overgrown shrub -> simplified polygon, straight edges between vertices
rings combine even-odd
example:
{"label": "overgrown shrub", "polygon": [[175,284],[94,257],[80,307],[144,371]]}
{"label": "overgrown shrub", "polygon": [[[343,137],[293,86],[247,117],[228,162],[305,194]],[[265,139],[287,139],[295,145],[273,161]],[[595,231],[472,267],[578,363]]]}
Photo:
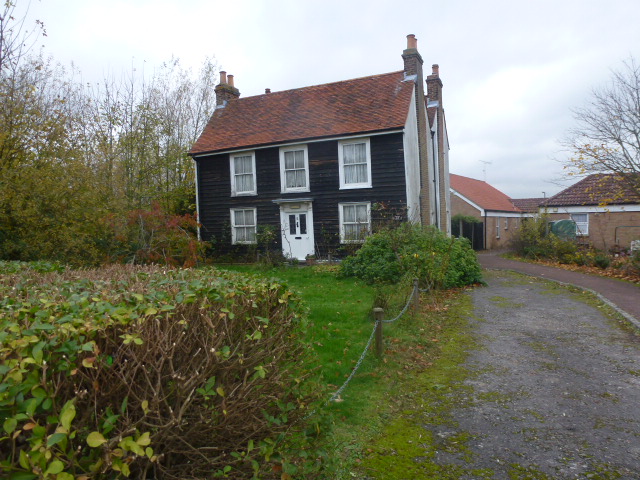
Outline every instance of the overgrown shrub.
{"label": "overgrown shrub", "polygon": [[395,229],[384,230],[369,237],[355,255],[345,259],[341,266],[341,275],[352,276],[363,279],[370,284],[397,284],[404,276],[417,277],[424,287],[435,288],[450,288],[481,282],[481,268],[468,240],[449,237],[435,228],[406,223]]}
{"label": "overgrown shrub", "polygon": [[572,263],[572,259],[578,250],[577,244],[570,240],[563,240],[551,232],[548,224],[549,220],[548,215],[541,215],[522,222],[511,244],[516,253],[524,258],[539,259],[550,259],[559,261],[563,263]]}
{"label": "overgrown shrub", "polygon": [[124,215],[113,214],[104,218],[105,238],[101,246],[104,251],[105,261],[110,262],[141,264],[150,264],[154,263],[166,265],[188,267],[196,265],[203,257],[207,244],[197,240],[197,221],[193,214],[176,215],[168,213],[162,209],[159,203],[154,203],[150,208],[129,211]]}
{"label": "overgrown shrub", "polygon": [[285,286],[262,279],[208,269],[193,271],[140,267],[114,267],[100,271],[38,274],[23,264],[8,275],[0,271],[0,417],[4,418],[0,440],[0,468],[7,479],[112,479],[121,475],[136,478],[202,478],[213,475],[246,478],[276,469],[293,469],[295,459],[285,457],[280,440],[291,438],[292,427],[304,412],[307,400],[300,391],[304,374],[298,366],[311,351],[302,341],[305,325],[298,300]]}

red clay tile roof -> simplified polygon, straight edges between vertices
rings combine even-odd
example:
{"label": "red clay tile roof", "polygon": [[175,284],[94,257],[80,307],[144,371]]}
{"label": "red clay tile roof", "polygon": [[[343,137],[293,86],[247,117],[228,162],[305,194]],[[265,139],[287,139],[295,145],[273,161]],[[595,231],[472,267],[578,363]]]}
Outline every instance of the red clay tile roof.
{"label": "red clay tile roof", "polygon": [[545,205],[550,207],[569,206],[581,206],[585,205],[595,206],[603,204],[640,204],[640,195],[629,187],[617,174],[594,174],[586,177],[547,200]]}
{"label": "red clay tile roof", "polygon": [[509,197],[492,186],[483,181],[478,180],[454,174],[450,174],[450,187],[485,210],[519,212],[521,211],[513,205]]}
{"label": "red clay tile roof", "polygon": [[403,127],[406,122],[414,85],[414,81],[404,81],[404,73],[401,71],[333,83],[230,100],[224,108],[216,109],[200,137],[191,149],[190,154],[196,154],[284,142],[341,135],[374,132]]}
{"label": "red clay tile roof", "polygon": [[545,200],[544,196],[537,198],[529,198],[511,199],[512,203],[519,209],[524,212],[528,212],[531,213],[539,211],[539,207]]}

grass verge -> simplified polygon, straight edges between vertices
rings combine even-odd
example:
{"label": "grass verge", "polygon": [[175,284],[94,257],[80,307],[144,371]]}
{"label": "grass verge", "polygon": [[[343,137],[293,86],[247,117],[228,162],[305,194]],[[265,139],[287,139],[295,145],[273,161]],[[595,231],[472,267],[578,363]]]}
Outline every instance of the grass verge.
{"label": "grass verge", "polygon": [[[384,357],[378,360],[371,351],[337,403],[332,401],[309,419],[311,429],[318,431],[327,457],[322,479],[377,478],[420,478],[429,471],[429,462],[414,463],[413,456],[425,450],[418,446],[426,432],[416,422],[416,412],[408,410],[410,404],[422,407],[433,403],[432,421],[446,421],[443,408],[438,407],[437,397],[450,393],[450,385],[461,382],[467,373],[459,367],[473,342],[464,332],[471,309],[470,300],[458,291],[421,294],[421,310],[416,319],[409,314],[393,324],[384,324]],[[308,306],[312,329],[312,340],[318,354],[319,362],[316,380],[323,390],[324,398],[328,398],[345,380],[361,355],[373,327],[370,314],[374,299],[383,297],[390,303],[384,318],[392,318],[402,307],[410,289],[409,285],[381,291],[352,279],[337,279],[331,268],[323,267],[281,268],[262,271],[264,275],[282,280],[299,293]],[[231,268],[237,271],[260,273],[255,267],[240,266]],[[416,398],[428,391],[434,398]],[[408,448],[408,441],[415,441],[414,448]],[[395,450],[397,455],[386,455]]]}

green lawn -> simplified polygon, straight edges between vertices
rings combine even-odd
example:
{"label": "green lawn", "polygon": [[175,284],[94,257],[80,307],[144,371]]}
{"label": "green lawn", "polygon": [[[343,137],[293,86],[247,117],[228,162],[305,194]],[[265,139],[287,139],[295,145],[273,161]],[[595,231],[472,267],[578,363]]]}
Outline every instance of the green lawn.
{"label": "green lawn", "polygon": [[[414,375],[427,369],[440,352],[440,339],[443,332],[450,294],[443,294],[437,298],[427,294],[421,294],[421,314],[415,319],[408,313],[397,322],[384,325],[384,355],[381,360],[376,357],[373,350],[369,351],[359,370],[342,394],[340,400],[324,406],[308,421],[321,431],[322,442],[328,453],[328,470],[323,478],[351,478],[353,470],[366,450],[367,442],[381,432],[394,414],[405,402],[406,382],[411,382]],[[266,270],[250,266],[220,266],[225,269],[263,275],[281,280],[300,295],[309,309],[309,317],[312,324],[310,335],[318,357],[317,374],[311,378],[319,383],[323,399],[328,399],[347,378],[361,355],[373,328],[371,313],[374,300],[381,295],[381,291],[353,279],[340,279],[328,267],[288,267]],[[390,306],[384,315],[384,319],[393,318],[404,305],[410,286],[385,288],[384,293],[390,297]]]}

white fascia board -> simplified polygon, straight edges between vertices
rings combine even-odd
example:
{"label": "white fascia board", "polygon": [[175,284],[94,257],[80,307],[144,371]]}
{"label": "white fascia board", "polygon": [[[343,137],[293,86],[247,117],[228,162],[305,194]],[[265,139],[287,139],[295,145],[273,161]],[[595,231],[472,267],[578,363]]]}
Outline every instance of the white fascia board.
{"label": "white fascia board", "polygon": [[[487,210],[486,216],[489,217],[499,217],[506,218],[504,217],[513,218],[518,218],[526,216],[528,216],[523,213],[525,212],[503,211],[491,210]],[[532,215],[527,215],[530,216],[534,216]]]}
{"label": "white fascia board", "polygon": [[[327,141],[352,139],[364,137],[370,137],[386,135],[398,133],[403,133],[403,128],[395,128],[395,129],[382,132],[364,133],[332,137],[327,137],[319,139],[294,141],[283,143],[271,144],[249,148],[249,150],[253,151],[271,148],[275,148],[293,146],[305,144],[325,142]],[[229,154],[248,151],[248,147],[229,150],[224,150],[193,155],[192,158],[202,158],[217,155]]]}
{"label": "white fascia board", "polygon": [[540,213],[547,213],[551,214],[558,213],[611,213],[634,212],[640,212],[640,204],[618,205],[612,204],[614,205],[598,206],[573,206],[551,207],[540,207]]}

